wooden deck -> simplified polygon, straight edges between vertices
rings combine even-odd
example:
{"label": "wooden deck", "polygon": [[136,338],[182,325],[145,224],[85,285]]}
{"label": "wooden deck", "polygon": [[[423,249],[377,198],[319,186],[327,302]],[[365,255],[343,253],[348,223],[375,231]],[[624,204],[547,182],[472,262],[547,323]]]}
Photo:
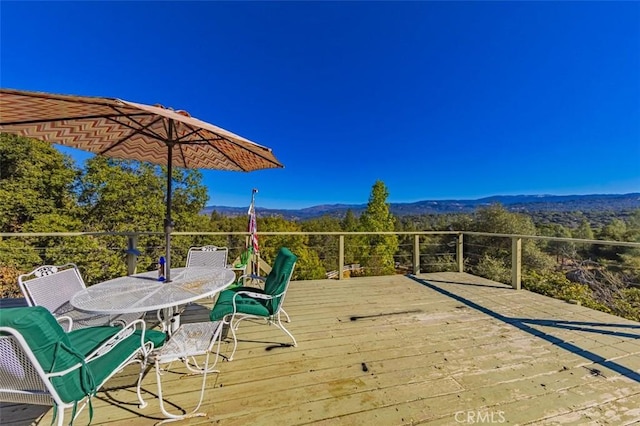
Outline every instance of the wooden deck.
{"label": "wooden deck", "polygon": [[[607,424],[620,425],[640,423],[640,324],[578,306],[461,273],[438,273],[415,276],[398,276],[293,282],[284,305],[292,320],[288,327],[298,340],[298,347],[281,347],[278,342],[287,343],[287,337],[275,327],[249,323],[241,325],[239,349],[233,362],[219,362],[220,373],[209,376],[203,408],[209,416],[184,420],[176,424],[255,425],[403,425],[420,424],[447,425],[470,424]],[[94,400],[93,425],[151,425],[161,420],[153,371],[143,381],[144,397],[150,404],[143,410],[135,405],[135,366],[113,378]],[[196,403],[201,377],[169,373],[164,376],[165,399],[189,410]],[[4,425],[50,424],[52,411],[44,407],[0,404],[0,423]],[[204,305],[192,305],[183,321],[206,320],[209,309]],[[75,424],[88,424],[86,408]],[[222,351],[229,353],[229,344]]]}

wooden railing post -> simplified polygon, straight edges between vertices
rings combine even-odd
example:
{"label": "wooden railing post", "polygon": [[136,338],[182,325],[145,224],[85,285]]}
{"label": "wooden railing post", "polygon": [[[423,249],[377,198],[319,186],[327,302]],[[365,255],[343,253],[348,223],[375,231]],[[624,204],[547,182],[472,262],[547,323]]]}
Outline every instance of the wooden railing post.
{"label": "wooden railing post", "polygon": [[518,237],[512,237],[512,287],[517,290],[521,290],[521,271],[522,243],[522,239]]}
{"label": "wooden railing post", "polygon": [[464,234],[460,233],[458,235],[456,249],[456,256],[458,272],[464,272],[464,268],[463,247],[463,235]]}
{"label": "wooden railing post", "polygon": [[414,236],[414,246],[413,267],[413,274],[415,275],[420,273],[420,254],[419,235],[417,234],[415,235]]}
{"label": "wooden railing post", "polygon": [[341,280],[343,279],[344,271],[344,235],[339,235],[339,248],[338,269],[338,279]]}
{"label": "wooden railing post", "polygon": [[137,248],[138,240],[138,235],[129,235],[128,238],[127,251],[126,249],[127,274],[132,275],[136,273],[137,265],[137,257],[140,253]]}

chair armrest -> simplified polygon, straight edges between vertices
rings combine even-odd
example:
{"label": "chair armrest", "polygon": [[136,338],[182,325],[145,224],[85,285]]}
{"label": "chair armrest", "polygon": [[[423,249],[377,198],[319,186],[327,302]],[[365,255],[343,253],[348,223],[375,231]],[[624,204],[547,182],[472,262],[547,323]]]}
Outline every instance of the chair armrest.
{"label": "chair armrest", "polygon": [[238,281],[239,281],[246,278],[252,279],[250,280],[266,281],[266,277],[261,276],[253,274],[244,274],[239,277],[238,276]]}
{"label": "chair armrest", "polygon": [[[242,274],[236,281],[236,283],[240,283],[244,286],[251,286],[259,288],[263,288],[266,281],[266,277],[261,276],[253,274]],[[245,280],[248,280],[248,283],[245,284]],[[259,281],[258,283],[254,283],[254,281]]]}
{"label": "chair armrest", "polygon": [[55,317],[56,321],[64,328],[63,323],[68,323],[67,328],[66,326],[65,332],[70,332],[73,328],[73,319],[69,316],[57,316],[59,317]]}
{"label": "chair armrest", "polygon": [[[91,361],[105,355],[117,346],[122,341],[130,336],[139,328],[142,330],[140,334],[140,344],[145,358],[149,354],[153,347],[151,342],[145,342],[146,323],[140,319],[131,322],[120,330],[119,332],[106,341],[92,352],[85,358],[87,362]],[[148,347],[150,343],[152,347]]]}
{"label": "chair armrest", "polygon": [[278,296],[272,296],[267,294],[261,293],[257,293],[249,291],[244,290],[242,291],[237,291],[234,295],[234,302],[235,304],[235,299],[238,295],[242,294],[247,295],[254,298],[268,300]]}

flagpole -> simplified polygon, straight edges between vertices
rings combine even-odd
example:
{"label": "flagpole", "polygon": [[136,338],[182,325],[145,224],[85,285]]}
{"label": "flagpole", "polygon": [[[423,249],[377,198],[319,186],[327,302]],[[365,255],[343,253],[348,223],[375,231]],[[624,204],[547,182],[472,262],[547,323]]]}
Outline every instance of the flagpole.
{"label": "flagpole", "polygon": [[250,275],[258,275],[257,258],[258,254],[257,231],[257,221],[255,211],[255,195],[259,190],[253,187],[251,201],[249,211],[249,233],[250,231],[249,241],[251,253],[250,262],[251,262]]}

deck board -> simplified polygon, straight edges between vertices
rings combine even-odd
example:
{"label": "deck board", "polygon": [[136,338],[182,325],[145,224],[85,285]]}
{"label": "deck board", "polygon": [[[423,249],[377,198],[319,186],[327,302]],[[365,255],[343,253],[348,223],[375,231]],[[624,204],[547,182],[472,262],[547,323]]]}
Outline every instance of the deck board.
{"label": "deck board", "polygon": [[[463,273],[435,273],[413,277],[395,276],[292,282],[284,306],[293,321],[286,325],[298,340],[298,347],[281,347],[289,338],[277,328],[253,323],[242,324],[239,331],[240,342],[233,362],[220,361],[220,373],[209,375],[203,408],[209,417],[187,419],[176,424],[257,425],[389,425],[414,424],[457,425],[469,417],[508,424],[627,424],[640,423],[640,324],[576,305],[570,304]],[[134,366],[115,376],[95,398],[92,425],[151,425],[161,419],[153,370],[146,375],[142,386],[149,405],[144,409],[137,408],[134,387],[137,372]],[[165,399],[189,410],[197,401],[201,377],[167,373],[163,378]],[[0,422],[4,425],[50,424],[52,409],[32,406],[0,404]],[[211,300],[189,306],[182,321],[206,321]],[[88,414],[83,411],[76,424],[87,424]],[[221,352],[229,354],[232,345],[225,343]],[[185,372],[181,365],[174,364],[176,373]]]}

